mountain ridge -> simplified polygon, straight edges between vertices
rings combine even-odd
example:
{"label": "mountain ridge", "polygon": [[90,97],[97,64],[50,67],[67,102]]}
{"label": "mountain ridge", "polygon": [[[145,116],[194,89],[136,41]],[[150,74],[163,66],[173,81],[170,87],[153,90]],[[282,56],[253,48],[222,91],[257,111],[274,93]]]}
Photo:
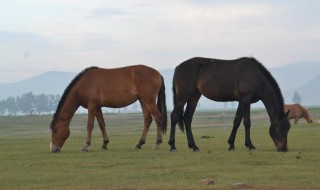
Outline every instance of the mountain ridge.
{"label": "mountain ridge", "polygon": [[[302,104],[310,106],[316,105],[320,105],[320,102],[317,95],[320,93],[320,88],[316,88],[320,83],[320,62],[299,62],[274,68],[268,69],[277,81],[280,87],[286,103],[292,103],[293,92],[297,91],[302,96]],[[49,71],[21,81],[12,83],[0,83],[0,100],[5,99],[11,96],[13,97],[20,96],[25,93],[30,92],[37,94],[51,94],[55,95],[60,94],[61,96],[67,86],[78,73],[55,71]],[[172,79],[174,71],[174,68],[166,68],[158,71],[163,75],[166,87],[167,103],[169,108],[172,107]],[[222,108],[226,106],[221,103],[214,102],[203,97],[199,102],[202,108],[206,109]]]}

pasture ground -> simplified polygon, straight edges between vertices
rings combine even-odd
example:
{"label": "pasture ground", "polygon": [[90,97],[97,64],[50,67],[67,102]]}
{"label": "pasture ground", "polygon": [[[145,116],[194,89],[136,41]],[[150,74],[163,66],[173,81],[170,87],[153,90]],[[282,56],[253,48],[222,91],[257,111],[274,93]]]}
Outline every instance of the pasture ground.
{"label": "pasture ground", "polygon": [[[313,125],[300,120],[298,125],[292,125],[289,135],[289,151],[285,153],[278,153],[269,135],[269,118],[264,110],[252,111],[252,124],[251,133],[252,141],[257,150],[250,153],[244,145],[244,127],[240,126],[236,140],[236,150],[229,153],[227,141],[230,133],[234,115],[234,111],[197,112],[194,118],[193,129],[195,140],[201,151],[197,153],[192,152],[187,146],[186,135],[177,129],[176,142],[178,152],[170,153],[168,142],[170,131],[170,125],[162,143],[159,150],[152,149],[156,140],[155,123],[151,126],[146,143],[141,150],[133,149],[141,136],[143,122],[141,113],[129,114],[105,115],[110,142],[106,151],[101,150],[102,140],[99,128],[96,124],[93,134],[92,145],[88,153],[80,153],[80,149],[85,142],[86,130],[86,115],[76,115],[71,122],[71,134],[60,154],[54,154],[49,151],[50,134],[49,125],[51,121],[51,116],[10,116],[0,117],[0,189],[120,189],[130,190],[163,189],[238,189],[232,185],[239,182],[247,184],[250,189],[320,189],[320,123],[320,108],[308,109],[316,121]],[[204,186],[200,184],[200,179],[209,178],[215,180],[213,185]]]}

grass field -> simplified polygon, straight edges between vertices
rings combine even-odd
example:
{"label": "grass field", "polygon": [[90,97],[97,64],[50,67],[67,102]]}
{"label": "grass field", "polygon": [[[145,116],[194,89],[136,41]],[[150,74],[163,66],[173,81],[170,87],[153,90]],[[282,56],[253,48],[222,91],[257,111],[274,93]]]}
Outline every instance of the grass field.
{"label": "grass field", "polygon": [[[244,128],[240,127],[236,140],[236,150],[229,153],[227,141],[231,130],[234,112],[200,112],[195,115],[193,125],[193,130],[196,143],[201,149],[200,153],[195,153],[188,149],[185,135],[177,130],[176,143],[179,152],[171,153],[168,146],[169,132],[164,136],[164,143],[160,146],[160,150],[152,149],[156,140],[155,125],[152,125],[145,144],[141,150],[134,149],[142,131],[142,114],[112,115],[106,115],[107,130],[110,140],[107,151],[101,150],[102,140],[99,127],[95,127],[93,134],[92,145],[88,153],[80,153],[80,149],[85,142],[86,130],[86,115],[76,115],[73,119],[71,125],[71,134],[60,154],[54,154],[49,151],[50,134],[49,125],[51,121],[51,116],[34,116],[0,117],[0,189],[123,189],[128,190],[153,189],[236,189],[234,183],[245,183],[252,189],[320,189],[320,123],[307,124],[302,119],[298,125],[292,125],[289,135],[289,151],[285,153],[278,153],[268,133],[269,125],[269,120],[264,110],[260,111],[252,111],[252,141],[258,150],[250,152],[244,147]],[[320,109],[311,109],[310,111],[316,121],[320,121]],[[214,180],[214,184],[206,186],[200,184],[200,179],[209,178]],[[211,138],[201,138],[207,135]]]}

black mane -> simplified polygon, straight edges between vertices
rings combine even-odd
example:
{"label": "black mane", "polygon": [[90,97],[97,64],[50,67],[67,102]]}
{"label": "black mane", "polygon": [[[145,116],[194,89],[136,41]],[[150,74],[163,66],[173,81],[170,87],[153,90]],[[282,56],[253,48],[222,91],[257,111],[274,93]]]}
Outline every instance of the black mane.
{"label": "black mane", "polygon": [[73,86],[77,83],[86,71],[93,69],[97,69],[99,67],[90,67],[85,69],[77,75],[70,83],[65,90],[60,100],[55,113],[54,114],[53,119],[50,126],[51,130],[53,130],[53,126],[54,128],[56,118],[59,114],[63,104],[64,104],[65,101],[67,96],[71,90]]}
{"label": "black mane", "polygon": [[278,98],[277,100],[281,110],[285,110],[283,109],[284,107],[284,100],[282,95],[281,90],[278,84],[274,78],[268,70],[264,67],[262,63],[259,62],[259,61],[252,57],[250,57],[250,59],[257,63],[259,66],[260,71],[261,71],[270,83],[273,88],[274,89],[276,94]]}

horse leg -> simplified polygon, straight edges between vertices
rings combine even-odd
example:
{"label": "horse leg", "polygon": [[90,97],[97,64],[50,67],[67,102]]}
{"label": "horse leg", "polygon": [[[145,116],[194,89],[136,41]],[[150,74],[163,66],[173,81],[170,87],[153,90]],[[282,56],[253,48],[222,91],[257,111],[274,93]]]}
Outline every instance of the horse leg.
{"label": "horse leg", "polygon": [[157,127],[157,135],[156,148],[157,150],[162,142],[162,133],[163,135],[162,124],[163,119],[162,115],[158,109],[157,105],[154,103],[152,103],[156,101],[145,101],[147,102],[143,102],[146,106],[148,110],[151,114],[156,123]]}
{"label": "horse leg", "polygon": [[176,125],[178,122],[179,121],[183,120],[183,111],[184,105],[185,103],[181,104],[179,104],[175,105],[175,106],[170,116],[171,116],[171,125],[170,138],[168,143],[170,146],[170,152],[175,152],[176,150],[175,141],[175,137]]}
{"label": "horse leg", "polygon": [[107,145],[109,142],[109,141],[106,131],[105,124],[101,108],[97,109],[96,117],[101,131],[103,139],[103,142],[102,149],[107,149]]}
{"label": "horse leg", "polygon": [[233,128],[231,132],[230,136],[228,140],[229,146],[229,151],[235,150],[234,141],[235,143],[236,134],[242,120],[243,116],[243,114],[241,110],[241,102],[239,102],[239,103],[236,114],[234,120],[233,124],[234,122]]}
{"label": "horse leg", "polygon": [[141,147],[144,143],[145,145],[145,140],[152,121],[151,113],[148,110],[142,101],[140,101],[141,107],[143,112],[144,120],[144,129],[141,136],[140,140],[136,146],[136,149],[141,149]]}
{"label": "horse leg", "polygon": [[159,149],[159,147],[162,142],[162,136],[163,132],[162,127],[163,119],[162,115],[158,109],[155,103],[154,105],[150,106],[149,110],[155,121],[157,126],[157,134],[156,149]]}
{"label": "horse leg", "polygon": [[80,152],[88,152],[88,149],[91,144],[91,136],[94,125],[94,120],[96,113],[96,108],[94,107],[88,107],[88,113],[87,130],[87,136],[86,143],[83,147],[83,148],[80,149]]}
{"label": "horse leg", "polygon": [[298,124],[299,117],[295,117],[294,124]]}
{"label": "horse leg", "polygon": [[244,118],[243,123],[245,127],[245,146],[249,148],[249,150],[254,150],[255,148],[252,143],[251,141],[250,134],[251,123],[250,116],[250,103],[244,105]]}
{"label": "horse leg", "polygon": [[197,94],[191,97],[187,103],[187,107],[184,116],[184,120],[186,129],[186,133],[188,141],[188,147],[193,149],[194,152],[196,152],[200,151],[198,147],[196,145],[193,136],[191,128],[191,125],[194,113],[199,99],[201,95],[202,94],[198,93]]}

